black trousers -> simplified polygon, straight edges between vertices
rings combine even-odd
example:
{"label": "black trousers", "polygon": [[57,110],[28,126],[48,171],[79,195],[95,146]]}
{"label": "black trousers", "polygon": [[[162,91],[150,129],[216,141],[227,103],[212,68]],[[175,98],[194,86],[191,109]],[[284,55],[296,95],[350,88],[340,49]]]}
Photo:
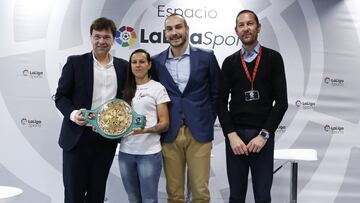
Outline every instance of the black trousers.
{"label": "black trousers", "polygon": [[111,167],[118,141],[104,138],[98,134],[93,132],[90,128],[87,128],[74,148],[69,151],[63,151],[63,179],[65,190],[65,203],[104,203],[106,183],[110,168]]}
{"label": "black trousers", "polygon": [[[226,137],[226,154],[227,172],[230,190],[230,194],[229,203],[245,203],[248,183],[249,168],[251,173],[255,202],[258,203],[271,203],[271,189],[273,177],[273,168],[274,146],[274,136],[272,135],[259,153],[250,153],[248,156],[244,155],[234,155],[232,150],[228,139]],[[246,144],[253,138],[257,136],[260,130],[252,129],[242,129],[237,131],[237,133],[244,142]]]}

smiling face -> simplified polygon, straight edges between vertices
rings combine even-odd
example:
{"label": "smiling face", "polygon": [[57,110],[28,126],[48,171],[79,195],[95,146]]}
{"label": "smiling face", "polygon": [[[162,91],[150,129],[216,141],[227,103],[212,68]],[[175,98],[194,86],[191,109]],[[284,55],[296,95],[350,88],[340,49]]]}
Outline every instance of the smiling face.
{"label": "smiling face", "polygon": [[166,38],[169,42],[172,47],[180,48],[186,46],[187,46],[189,30],[189,27],[186,25],[185,20],[182,16],[177,15],[173,15],[168,17],[165,22],[165,34]]}
{"label": "smiling face", "polygon": [[131,62],[131,70],[136,80],[142,80],[150,78],[148,73],[151,67],[151,63],[147,58],[146,54],[141,52],[136,52],[138,53],[134,53],[131,57],[130,64]]}
{"label": "smiling face", "polygon": [[261,25],[257,23],[254,13],[246,12],[239,15],[236,20],[236,25],[235,30],[238,37],[239,37],[242,42],[244,46],[250,46],[256,43],[257,42],[258,34],[259,33],[261,29]]}
{"label": "smiling face", "polygon": [[93,49],[95,56],[101,56],[99,57],[107,56],[114,42],[114,37],[111,30],[109,29],[107,30],[100,30],[102,31],[97,30],[93,30],[91,36],[91,41]]}

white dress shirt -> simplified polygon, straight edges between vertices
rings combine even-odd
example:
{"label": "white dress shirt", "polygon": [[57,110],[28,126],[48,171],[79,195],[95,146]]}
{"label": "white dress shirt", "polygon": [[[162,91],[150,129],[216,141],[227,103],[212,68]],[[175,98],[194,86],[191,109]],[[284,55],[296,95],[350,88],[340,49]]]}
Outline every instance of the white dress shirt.
{"label": "white dress shirt", "polygon": [[[93,53],[93,67],[94,73],[93,94],[91,110],[98,107],[107,101],[116,97],[117,89],[117,78],[114,65],[113,62],[113,58],[109,53],[110,61],[108,64],[102,65],[95,57]],[[75,121],[75,114],[76,114],[78,110],[74,110],[70,116],[71,121]]]}
{"label": "white dress shirt", "polygon": [[96,59],[94,55],[93,54],[94,64],[93,66],[94,70],[94,75],[93,92],[92,105],[91,109],[97,108],[98,107],[107,101],[116,97],[117,83],[117,79],[115,69],[113,63],[113,58],[110,54],[110,62],[107,64],[103,65]]}

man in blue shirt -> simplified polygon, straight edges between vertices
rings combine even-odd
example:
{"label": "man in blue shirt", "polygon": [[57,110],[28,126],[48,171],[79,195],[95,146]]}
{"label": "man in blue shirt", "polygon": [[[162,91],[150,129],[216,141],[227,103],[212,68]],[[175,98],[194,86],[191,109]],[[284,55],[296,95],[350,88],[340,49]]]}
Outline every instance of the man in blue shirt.
{"label": "man in blue shirt", "polygon": [[188,166],[189,176],[189,180],[192,197],[192,202],[210,202],[210,195],[208,187],[210,168],[210,157],[214,132],[213,127],[216,116],[216,104],[219,93],[219,83],[220,69],[215,56],[212,51],[200,49],[189,45],[189,28],[184,17],[177,14],[172,14],[165,19],[165,31],[166,39],[170,42],[170,47],[153,58],[156,72],[155,76],[165,87],[170,97],[171,101],[169,105],[170,115],[170,126],[168,131],[162,135],[162,147],[164,158],[164,169],[167,181],[166,185],[168,196],[168,202],[184,202],[185,167]]}

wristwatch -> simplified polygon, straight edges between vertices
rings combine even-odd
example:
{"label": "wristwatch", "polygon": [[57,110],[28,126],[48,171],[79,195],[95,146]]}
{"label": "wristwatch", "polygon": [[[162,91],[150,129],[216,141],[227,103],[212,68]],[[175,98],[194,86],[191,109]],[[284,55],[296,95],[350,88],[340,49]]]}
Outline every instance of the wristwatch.
{"label": "wristwatch", "polygon": [[266,141],[270,136],[270,134],[267,130],[263,129],[262,129],[259,134],[259,135],[263,136],[264,139],[265,137]]}

